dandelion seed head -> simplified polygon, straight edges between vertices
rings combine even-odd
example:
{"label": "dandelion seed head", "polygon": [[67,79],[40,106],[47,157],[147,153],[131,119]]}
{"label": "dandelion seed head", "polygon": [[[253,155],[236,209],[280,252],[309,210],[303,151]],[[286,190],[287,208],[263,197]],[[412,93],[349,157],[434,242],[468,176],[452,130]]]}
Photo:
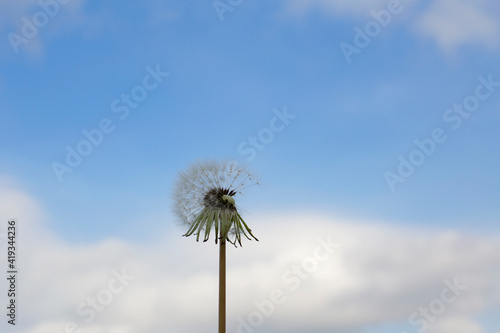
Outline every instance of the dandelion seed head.
{"label": "dandelion seed head", "polygon": [[[194,163],[185,171],[180,172],[173,192],[174,210],[181,224],[188,227],[188,231],[184,236],[188,236],[196,232],[198,241],[200,234],[204,233],[204,241],[208,240],[212,227],[215,228],[216,233],[215,242],[219,236],[236,245],[236,240],[241,246],[241,232],[249,239],[247,232],[256,239],[238,212],[234,196],[238,194],[243,190],[258,183],[247,169],[234,161],[225,161],[207,160]],[[228,237],[234,236],[233,241]]]}

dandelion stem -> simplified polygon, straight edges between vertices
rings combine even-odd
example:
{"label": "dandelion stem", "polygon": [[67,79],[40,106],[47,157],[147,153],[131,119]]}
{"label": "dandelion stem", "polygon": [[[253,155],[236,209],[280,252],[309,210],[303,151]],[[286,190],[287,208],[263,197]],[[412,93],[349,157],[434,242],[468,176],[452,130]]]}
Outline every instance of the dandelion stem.
{"label": "dandelion stem", "polygon": [[219,333],[226,333],[226,246],[226,242],[225,237],[223,237],[221,232],[220,248],[219,267]]}

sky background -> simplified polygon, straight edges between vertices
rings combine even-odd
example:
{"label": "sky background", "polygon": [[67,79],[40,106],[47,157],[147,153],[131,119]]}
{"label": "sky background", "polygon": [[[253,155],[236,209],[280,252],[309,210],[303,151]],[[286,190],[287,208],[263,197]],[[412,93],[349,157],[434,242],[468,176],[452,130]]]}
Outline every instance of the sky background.
{"label": "sky background", "polygon": [[[242,248],[228,250],[228,332],[363,333],[493,333],[500,332],[500,227],[500,155],[500,4],[493,0],[392,1],[388,0],[164,1],[0,1],[0,241],[2,270],[5,266],[7,219],[16,218],[19,225],[19,308],[16,328],[1,322],[2,331],[37,333],[64,332],[66,323],[75,322],[82,333],[175,332],[207,332],[217,330],[217,246],[180,237],[186,231],[175,223],[170,195],[178,172],[200,158],[231,158],[249,166],[261,179],[261,186],[249,188],[237,201],[259,242],[246,242]],[[104,291],[124,268],[133,278],[91,320],[76,311],[80,304]],[[451,302],[443,304],[442,295],[455,279],[467,287]],[[276,289],[284,294],[267,316],[259,307]],[[428,307],[434,319],[423,319],[418,310]],[[1,282],[1,303],[6,304],[6,281]],[[78,161],[67,151],[83,152]],[[324,246],[328,242],[337,244],[334,251]],[[85,137],[94,132],[94,145]]]}

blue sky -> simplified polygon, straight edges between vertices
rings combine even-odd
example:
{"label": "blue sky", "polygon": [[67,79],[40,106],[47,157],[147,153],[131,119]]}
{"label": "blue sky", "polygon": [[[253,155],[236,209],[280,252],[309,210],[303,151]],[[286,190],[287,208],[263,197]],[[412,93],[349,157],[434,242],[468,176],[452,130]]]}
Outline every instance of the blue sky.
{"label": "blue sky", "polygon": [[[425,238],[445,232],[457,233],[464,242],[487,243],[499,233],[500,164],[498,127],[500,123],[499,6],[495,1],[338,1],[318,0],[240,1],[163,1],[121,2],[73,0],[66,3],[29,1],[0,2],[0,100],[0,181],[6,198],[25,198],[0,211],[2,219],[23,216],[24,204],[39,207],[40,214],[30,218],[68,250],[75,246],[90,250],[113,239],[145,251],[149,243],[178,237],[182,232],[173,222],[170,195],[177,172],[198,158],[231,158],[247,164],[262,177],[262,185],[249,191],[243,201],[250,217],[263,221],[304,214],[332,218],[331,229],[343,221],[371,221],[381,229],[425,230]],[[479,316],[466,332],[494,332],[493,315],[487,314],[499,304],[500,296],[470,317]],[[92,151],[67,172],[58,176],[53,164],[67,165],[67,148],[77,151],[79,146]],[[379,332],[368,320],[363,328],[325,321],[326,332],[346,326],[356,332]],[[404,315],[379,319],[395,332],[407,322]],[[96,143],[89,146],[82,131],[102,130],[103,122],[109,133],[95,134]],[[25,331],[40,333],[45,319],[34,316]],[[47,18],[31,37],[25,22]],[[453,111],[454,106],[463,104],[462,113]],[[306,331],[322,332],[320,325]]]}

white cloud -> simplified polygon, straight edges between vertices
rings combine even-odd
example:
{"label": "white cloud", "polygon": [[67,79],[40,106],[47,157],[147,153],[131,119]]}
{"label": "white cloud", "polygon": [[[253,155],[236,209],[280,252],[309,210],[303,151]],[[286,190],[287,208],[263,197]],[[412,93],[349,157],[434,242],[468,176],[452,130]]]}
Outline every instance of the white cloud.
{"label": "white cloud", "polygon": [[[419,35],[432,40],[447,54],[452,53],[462,46],[478,46],[488,48],[497,48],[500,43],[500,7],[497,0],[441,0],[433,1],[428,5],[421,2],[410,0],[401,0],[400,4],[405,13],[412,13],[412,15],[405,16],[406,24],[414,29]],[[335,17],[359,17],[364,18],[368,21],[373,19],[370,15],[371,11],[386,8],[390,0],[374,0],[353,1],[345,0],[340,1],[326,0],[286,0],[288,12],[295,16],[305,15],[315,8]],[[411,10],[405,10],[411,5]],[[390,25],[385,29],[392,29]]]}
{"label": "white cloud", "polygon": [[490,1],[450,0],[434,1],[430,7],[418,20],[416,24],[417,31],[424,36],[434,39],[441,49],[448,53],[455,51],[460,47],[466,45],[481,46],[489,48],[493,48],[498,47],[500,36],[500,28],[498,7],[495,11],[489,7],[494,7],[494,3]]}
{"label": "white cloud", "polygon": [[[260,242],[246,242],[242,248],[228,248],[228,331],[236,332],[237,318],[259,320],[254,300],[272,312],[269,317],[262,316],[262,328],[277,332],[345,332],[350,328],[400,322],[407,323],[410,315],[441,297],[446,280],[452,281],[456,278],[468,288],[451,303],[429,328],[429,332],[483,333],[481,325],[473,318],[500,303],[500,291],[497,285],[500,275],[500,235],[480,236],[468,235],[454,231],[424,229],[371,222],[348,221],[338,218],[298,213],[278,216],[267,214],[249,221]],[[0,189],[0,219],[2,226],[8,217],[16,217],[20,223],[19,260],[22,274],[19,281],[21,321],[18,328],[27,333],[59,333],[71,321],[77,323],[84,333],[117,332],[198,332],[215,331],[217,323],[217,278],[218,250],[214,243],[196,243],[194,238],[180,238],[181,230],[173,235],[165,232],[162,242],[136,244],[117,239],[107,239],[95,244],[80,245],[67,243],[51,234],[43,224],[47,219],[36,200],[4,181]],[[91,307],[87,305],[89,298],[99,298],[110,302],[88,322]],[[134,277],[118,293],[109,293],[110,288],[120,286],[114,275],[123,270]],[[279,290],[281,303],[269,308],[270,295]],[[328,237],[339,246],[328,249],[321,246],[321,242],[328,243]],[[83,306],[86,315],[77,314],[77,306]],[[2,268],[5,261],[4,255],[0,255]]]}

